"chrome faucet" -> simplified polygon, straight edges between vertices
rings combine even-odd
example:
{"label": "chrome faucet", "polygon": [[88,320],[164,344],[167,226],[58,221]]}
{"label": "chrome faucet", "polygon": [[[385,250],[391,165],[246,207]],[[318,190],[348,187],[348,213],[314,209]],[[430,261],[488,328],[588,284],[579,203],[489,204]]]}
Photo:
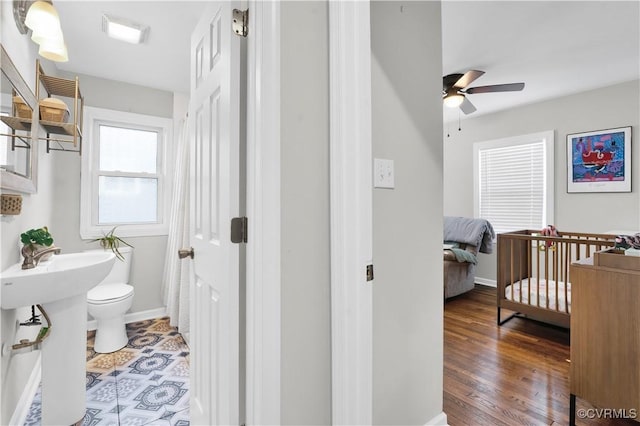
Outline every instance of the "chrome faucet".
{"label": "chrome faucet", "polygon": [[61,250],[59,247],[49,247],[39,250],[31,248],[27,245],[21,249],[21,253],[24,259],[21,269],[31,269],[35,267],[43,256],[50,253],[59,254]]}

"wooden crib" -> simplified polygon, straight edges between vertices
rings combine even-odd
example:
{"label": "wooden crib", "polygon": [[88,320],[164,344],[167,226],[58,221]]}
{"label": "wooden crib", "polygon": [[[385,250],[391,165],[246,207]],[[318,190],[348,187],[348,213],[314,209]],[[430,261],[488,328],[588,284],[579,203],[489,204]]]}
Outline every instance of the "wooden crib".
{"label": "wooden crib", "polygon": [[[497,320],[499,326],[515,316],[521,316],[568,328],[570,323],[571,290],[569,272],[569,265],[573,262],[591,256],[595,252],[615,245],[615,235],[569,232],[559,232],[559,237],[542,236],[539,231],[523,230],[497,235]],[[504,319],[500,318],[502,308],[515,312]]]}

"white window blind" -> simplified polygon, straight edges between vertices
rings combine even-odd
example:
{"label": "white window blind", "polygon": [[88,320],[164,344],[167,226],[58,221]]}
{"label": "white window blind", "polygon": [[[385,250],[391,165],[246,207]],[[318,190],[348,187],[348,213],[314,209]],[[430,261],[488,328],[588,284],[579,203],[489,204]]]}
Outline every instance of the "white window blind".
{"label": "white window blind", "polygon": [[475,175],[476,183],[476,216],[486,219],[491,223],[496,233],[501,233],[524,229],[541,229],[551,222],[553,198],[552,188],[553,162],[553,132],[551,132],[551,142],[547,133],[544,138],[538,134],[503,140],[478,143],[474,145],[476,158],[477,171]]}

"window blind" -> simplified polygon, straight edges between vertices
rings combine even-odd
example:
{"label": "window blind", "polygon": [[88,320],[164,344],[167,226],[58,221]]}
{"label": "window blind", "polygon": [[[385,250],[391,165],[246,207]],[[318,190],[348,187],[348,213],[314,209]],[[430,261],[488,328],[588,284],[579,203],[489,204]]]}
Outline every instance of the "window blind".
{"label": "window blind", "polygon": [[546,198],[546,146],[543,140],[534,142],[493,148],[478,149],[479,171],[479,216],[489,221],[497,233],[508,232],[524,229],[541,229],[545,226]]}

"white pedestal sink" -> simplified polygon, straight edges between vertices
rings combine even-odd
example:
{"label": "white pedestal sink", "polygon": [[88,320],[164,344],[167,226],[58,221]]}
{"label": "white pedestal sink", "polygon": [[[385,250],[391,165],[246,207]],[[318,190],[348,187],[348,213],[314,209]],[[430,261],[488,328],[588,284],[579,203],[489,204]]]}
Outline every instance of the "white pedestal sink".
{"label": "white pedestal sink", "polygon": [[83,419],[86,409],[86,335],[87,309],[86,292],[105,279],[113,265],[115,254],[108,252],[85,252],[69,254],[54,255],[50,261],[42,263],[33,269],[21,270],[21,263],[15,264],[1,273],[1,287],[0,308],[11,309],[40,303],[51,319],[50,335],[42,342],[42,425],[71,425]]}

